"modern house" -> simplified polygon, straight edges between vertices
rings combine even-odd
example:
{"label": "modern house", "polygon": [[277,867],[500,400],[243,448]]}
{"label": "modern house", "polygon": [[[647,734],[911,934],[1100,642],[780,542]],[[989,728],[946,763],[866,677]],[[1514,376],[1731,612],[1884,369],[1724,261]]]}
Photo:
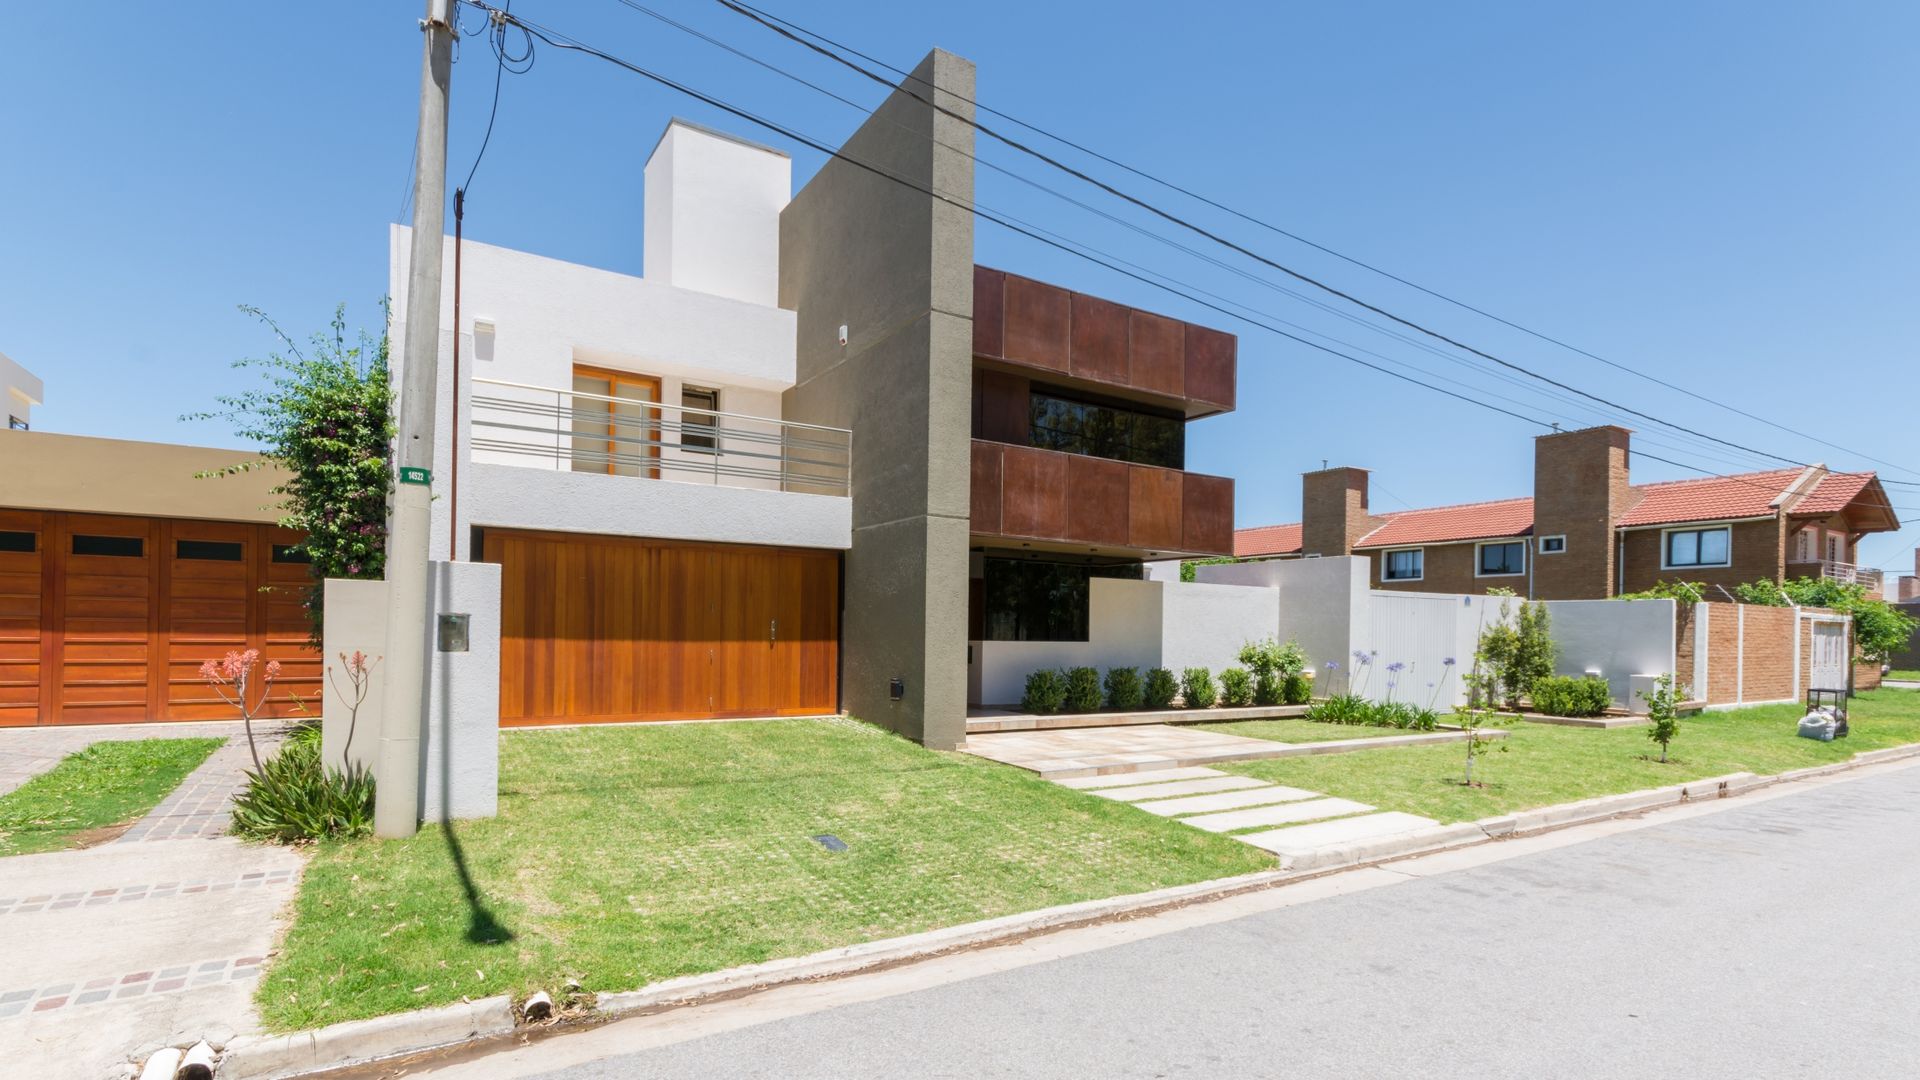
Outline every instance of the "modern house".
{"label": "modern house", "polygon": [[0,411],[4,411],[7,430],[28,430],[31,426],[31,409],[43,401],[44,389],[41,379],[4,354],[0,352]]}
{"label": "modern house", "polygon": [[1536,599],[1595,599],[1644,590],[1662,581],[1699,582],[1714,592],[1754,580],[1822,576],[1880,587],[1880,572],[1854,563],[1861,537],[1900,527],[1887,495],[1874,472],[1837,473],[1820,466],[1634,485],[1630,478],[1630,431],[1608,426],[1536,437],[1533,496],[1433,508],[1375,512],[1369,507],[1367,470],[1342,467],[1304,474],[1302,523],[1238,530],[1234,556],[1251,559],[1360,555],[1371,559],[1373,588],[1419,592],[1484,593],[1499,587]]}
{"label": "modern house", "polygon": [[[452,242],[445,249],[432,556],[500,563],[500,716],[505,725],[848,712],[937,747],[964,741],[971,641],[1086,636],[1091,579],[1139,575],[1143,559],[1228,553],[1232,540],[1232,481],[1185,471],[1185,423],[1234,407],[1236,340],[1230,335],[973,264],[972,213],[928,192],[965,200],[972,187],[971,128],[929,105],[920,89],[896,91],[796,195],[785,154],[682,120],[670,122],[645,167],[643,275],[634,277],[468,241],[460,252],[457,324]],[[973,66],[935,51],[907,85],[938,87],[955,111],[971,107]],[[407,320],[408,230],[390,232],[390,270],[396,322]]]}

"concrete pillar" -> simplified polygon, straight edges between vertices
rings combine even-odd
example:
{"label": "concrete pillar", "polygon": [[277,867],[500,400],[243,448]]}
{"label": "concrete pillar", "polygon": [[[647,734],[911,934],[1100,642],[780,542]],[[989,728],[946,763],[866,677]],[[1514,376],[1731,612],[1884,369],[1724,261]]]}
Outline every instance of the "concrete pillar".
{"label": "concrete pillar", "polygon": [[965,739],[972,351],[973,218],[970,212],[887,178],[891,176],[969,203],[973,191],[972,128],[941,113],[920,98],[932,97],[943,107],[970,117],[975,84],[973,63],[936,49],[845,143],[841,153],[886,175],[843,160],[829,160],[780,215],[780,305],[797,312],[797,382],[783,397],[783,414],[787,419],[849,427],[853,432],[853,542],[845,563],[841,698],[848,712],[936,748],[958,747]]}

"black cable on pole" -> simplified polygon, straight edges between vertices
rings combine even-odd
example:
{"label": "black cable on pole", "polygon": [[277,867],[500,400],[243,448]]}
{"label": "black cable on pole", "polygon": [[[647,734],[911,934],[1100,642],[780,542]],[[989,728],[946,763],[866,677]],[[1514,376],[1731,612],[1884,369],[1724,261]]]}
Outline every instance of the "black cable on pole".
{"label": "black cable on pole", "polygon": [[1167,221],[1341,299],[1452,346],[1551,385],[1646,420],[1760,457],[1805,467],[1808,463],[1724,439],[1644,412],[1581,389],[1485,351],[1406,318],[1281,263],[1114,186],[980,122],[951,109],[850,60],[788,28],[779,21],[735,0],[714,0],[719,4],[806,48],[892,89],[899,89],[946,116],[951,117],[1000,142]]}
{"label": "black cable on pole", "polygon": [[[1743,417],[1881,465],[1910,472],[1919,471],[1842,446],[1797,427],[1773,421],[1582,348],[1400,276],[1107,155],[1057,133],[958,94],[942,90],[954,98],[1143,179],[1417,291],[1562,348]],[[902,78],[936,89],[918,76],[813,30],[739,0],[715,0],[727,8],[873,79],[877,76],[797,34],[814,39],[886,69]],[[1792,459],[1756,451],[1749,451],[1784,462]],[[1887,481],[1920,488],[1920,481]],[[982,132],[1001,138],[983,127]]]}

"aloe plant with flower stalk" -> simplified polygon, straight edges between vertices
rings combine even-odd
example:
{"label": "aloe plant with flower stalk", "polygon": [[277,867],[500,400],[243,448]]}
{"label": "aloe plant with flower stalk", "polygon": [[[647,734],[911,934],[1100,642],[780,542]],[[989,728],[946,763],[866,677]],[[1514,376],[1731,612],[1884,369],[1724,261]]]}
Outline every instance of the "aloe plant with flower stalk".
{"label": "aloe plant with flower stalk", "polygon": [[340,653],[341,668],[348,683],[348,690],[342,690],[335,677],[335,667],[328,665],[327,679],[337,695],[347,706],[349,719],[346,737],[341,749],[341,759],[350,762],[350,749],[357,724],[357,712],[369,694],[372,671],[384,657],[368,658],[365,653],[355,650],[352,654]]}
{"label": "aloe plant with flower stalk", "polygon": [[[236,708],[242,720],[256,772],[261,766],[252,724],[257,713],[264,707],[282,667],[278,660],[268,660],[262,667],[259,650],[250,648],[243,651],[229,651],[221,660],[206,660],[199,669],[200,676],[224,701]],[[256,671],[260,679],[257,695],[252,692]]]}

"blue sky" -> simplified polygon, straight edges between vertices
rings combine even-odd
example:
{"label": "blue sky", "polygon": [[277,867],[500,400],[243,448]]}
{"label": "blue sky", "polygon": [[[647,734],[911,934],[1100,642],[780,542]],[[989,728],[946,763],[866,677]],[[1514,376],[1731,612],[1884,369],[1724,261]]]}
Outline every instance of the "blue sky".
{"label": "blue sky", "polygon": [[[903,68],[937,44],[978,62],[980,100],[1354,256],[1597,353],[1858,451],[1850,454],[1696,401],[1482,319],[1128,177],[1123,185],[1233,234],[1264,253],[1491,352],[1643,411],[1780,455],[1920,481],[1920,438],[1910,423],[1920,328],[1920,7],[1910,4],[1616,4],[1550,11],[1537,4],[1178,5],[1109,3],[763,3]],[[311,9],[224,3],[157,14],[150,4],[27,5],[9,13],[10,57],[0,77],[0,348],[47,380],[42,430],[229,445],[222,426],[176,421],[234,384],[227,363],[271,344],[235,307],[258,304],[291,328],[318,328],[343,299],[357,323],[374,323],[385,284],[385,227],[403,207],[415,126],[420,3],[396,0]],[[1192,428],[1189,467],[1236,476],[1241,525],[1298,519],[1299,473],[1326,461],[1371,467],[1379,509],[1527,494],[1534,427],[1371,373],[984,224],[975,254],[982,261],[1242,333],[1239,412]],[[676,113],[783,146],[779,137],[587,58],[542,49],[530,74],[506,77],[494,138],[469,199],[469,236],[620,271],[640,272],[640,167],[662,124]],[[1585,424],[1602,418],[1305,305],[986,172],[980,201],[1264,312],[1525,403],[1518,411]],[[837,144],[859,121],[850,110],[610,0],[519,0],[516,11]],[[702,0],[645,0],[659,10],[870,105],[880,89]],[[470,38],[455,69],[450,163],[464,177],[484,129],[495,69],[483,41]],[[1630,421],[1643,451],[1727,472],[1767,463]],[[983,140],[980,155],[1092,202],[1099,196]],[[1865,561],[1909,569],[1920,526],[1869,543]],[[1641,458],[1636,480],[1691,475]],[[820,156],[791,145],[801,183]],[[1897,506],[1920,506],[1920,487],[1892,488]]]}

